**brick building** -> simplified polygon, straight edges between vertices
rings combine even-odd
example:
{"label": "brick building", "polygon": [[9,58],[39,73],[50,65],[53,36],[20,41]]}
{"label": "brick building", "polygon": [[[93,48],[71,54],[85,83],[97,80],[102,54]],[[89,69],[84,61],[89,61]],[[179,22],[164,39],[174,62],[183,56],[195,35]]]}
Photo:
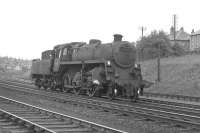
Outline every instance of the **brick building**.
{"label": "brick building", "polygon": [[170,28],[170,32],[169,36],[168,36],[173,46],[175,42],[181,46],[182,46],[182,47],[185,51],[189,51],[190,49],[190,34],[189,34],[185,32],[183,27],[180,28],[180,30],[176,31],[175,37],[174,34],[174,27],[172,27]]}
{"label": "brick building", "polygon": [[193,29],[190,36],[190,51],[199,51],[200,49],[200,30],[199,30],[195,32],[194,31]]}

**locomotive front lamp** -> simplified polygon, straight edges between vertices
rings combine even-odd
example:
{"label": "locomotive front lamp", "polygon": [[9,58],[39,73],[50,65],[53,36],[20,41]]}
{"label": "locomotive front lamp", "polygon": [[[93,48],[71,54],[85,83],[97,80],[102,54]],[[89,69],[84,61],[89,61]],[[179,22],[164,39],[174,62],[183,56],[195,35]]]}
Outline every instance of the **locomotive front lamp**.
{"label": "locomotive front lamp", "polygon": [[135,68],[139,67],[138,66],[138,64],[135,64]]}
{"label": "locomotive front lamp", "polygon": [[139,88],[137,92],[139,96],[140,93],[140,89]]}
{"label": "locomotive front lamp", "polygon": [[111,66],[111,61],[107,61],[107,65],[110,66]]}
{"label": "locomotive front lamp", "polygon": [[117,89],[115,87],[114,92],[116,96],[117,94]]}
{"label": "locomotive front lamp", "polygon": [[93,84],[99,85],[101,83],[97,80],[93,80]]}

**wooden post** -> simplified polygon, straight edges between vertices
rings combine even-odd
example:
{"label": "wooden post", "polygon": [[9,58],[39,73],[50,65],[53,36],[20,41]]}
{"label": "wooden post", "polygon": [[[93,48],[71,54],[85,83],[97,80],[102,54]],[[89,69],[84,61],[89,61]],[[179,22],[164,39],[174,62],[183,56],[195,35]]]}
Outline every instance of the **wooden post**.
{"label": "wooden post", "polygon": [[160,82],[161,81],[160,70],[160,45],[162,44],[158,43],[158,51],[157,64],[157,81]]}

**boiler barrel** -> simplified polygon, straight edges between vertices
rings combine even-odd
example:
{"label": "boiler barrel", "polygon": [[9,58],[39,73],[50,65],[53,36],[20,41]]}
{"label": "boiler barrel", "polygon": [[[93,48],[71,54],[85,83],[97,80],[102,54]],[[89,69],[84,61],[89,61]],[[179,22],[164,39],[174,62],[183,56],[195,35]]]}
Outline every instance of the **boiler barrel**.
{"label": "boiler barrel", "polygon": [[83,60],[81,61],[90,60],[97,60],[104,59],[109,60],[112,56],[112,49],[111,44],[101,44],[103,45],[91,46],[82,47],[75,53],[73,53],[72,58],[73,61],[78,61]]}

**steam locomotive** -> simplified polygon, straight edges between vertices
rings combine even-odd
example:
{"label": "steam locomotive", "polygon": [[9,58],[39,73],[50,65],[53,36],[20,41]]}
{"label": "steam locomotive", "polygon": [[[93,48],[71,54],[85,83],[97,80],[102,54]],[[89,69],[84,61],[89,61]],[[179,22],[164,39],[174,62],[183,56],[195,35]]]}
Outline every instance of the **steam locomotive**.
{"label": "steam locomotive", "polygon": [[136,57],[136,50],[135,46],[131,43],[126,41],[122,41],[123,36],[119,34],[114,34],[114,41],[110,43],[102,44],[100,40],[94,39],[90,40],[88,45],[84,42],[73,42],[60,45],[56,45],[53,50],[49,50],[42,52],[41,61],[40,59],[36,59],[32,61],[31,77],[34,81],[36,86],[40,88],[41,86],[45,89],[58,90],[66,93],[69,92],[73,93],[77,95],[82,94],[88,95],[90,97],[96,96],[100,97],[103,96],[107,96],[111,99],[118,97],[124,97],[136,100],[139,98],[140,88],[144,85],[143,83],[140,66],[135,63]]}

